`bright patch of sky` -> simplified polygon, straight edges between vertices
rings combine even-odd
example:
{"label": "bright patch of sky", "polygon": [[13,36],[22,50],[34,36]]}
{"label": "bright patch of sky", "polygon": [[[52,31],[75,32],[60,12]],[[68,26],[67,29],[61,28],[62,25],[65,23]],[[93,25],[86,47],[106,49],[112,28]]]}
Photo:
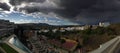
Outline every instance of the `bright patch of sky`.
{"label": "bright patch of sky", "polygon": [[74,23],[67,20],[53,17],[47,17],[43,16],[35,17],[31,15],[27,15],[22,13],[15,12],[6,14],[7,13],[1,12],[0,15],[0,19],[11,20],[9,21],[14,22],[18,24],[23,23],[46,23],[52,25],[79,25],[76,23]]}

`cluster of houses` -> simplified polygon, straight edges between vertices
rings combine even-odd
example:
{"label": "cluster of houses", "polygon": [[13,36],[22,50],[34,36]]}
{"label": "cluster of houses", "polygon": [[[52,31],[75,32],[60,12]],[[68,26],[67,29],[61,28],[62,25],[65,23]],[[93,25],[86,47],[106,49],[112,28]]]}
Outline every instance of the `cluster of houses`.
{"label": "cluster of houses", "polygon": [[[52,32],[60,31],[63,32],[67,31],[80,30],[85,30],[89,28],[94,29],[96,29],[98,27],[107,27],[111,24],[108,22],[101,22],[97,25],[89,25],[79,26],[67,27],[62,27],[59,29],[52,29]],[[40,32],[49,32],[51,30],[47,29],[43,29],[43,30],[38,31]]]}

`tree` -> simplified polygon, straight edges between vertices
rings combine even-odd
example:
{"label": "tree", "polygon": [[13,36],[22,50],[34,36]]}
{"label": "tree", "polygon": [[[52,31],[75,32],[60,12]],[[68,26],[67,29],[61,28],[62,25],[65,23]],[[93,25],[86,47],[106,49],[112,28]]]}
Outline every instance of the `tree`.
{"label": "tree", "polygon": [[64,39],[61,39],[60,41],[62,44],[66,42]]}

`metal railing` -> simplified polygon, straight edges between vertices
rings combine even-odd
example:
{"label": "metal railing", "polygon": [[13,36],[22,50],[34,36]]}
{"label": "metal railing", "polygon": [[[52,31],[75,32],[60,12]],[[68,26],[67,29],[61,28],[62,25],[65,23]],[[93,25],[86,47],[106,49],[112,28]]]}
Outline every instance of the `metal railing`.
{"label": "metal railing", "polygon": [[115,49],[117,45],[118,45],[120,41],[120,37],[119,36],[115,38],[101,45],[100,46],[99,48],[93,51],[89,52],[90,53],[112,53]]}

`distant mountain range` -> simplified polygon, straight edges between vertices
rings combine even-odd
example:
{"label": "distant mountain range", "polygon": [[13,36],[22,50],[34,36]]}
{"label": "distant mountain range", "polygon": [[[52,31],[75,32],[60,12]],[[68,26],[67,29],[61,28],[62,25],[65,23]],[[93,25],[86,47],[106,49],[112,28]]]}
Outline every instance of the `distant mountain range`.
{"label": "distant mountain range", "polygon": [[26,26],[24,25],[28,26],[32,25],[36,26],[34,25],[43,26],[49,26],[49,24],[45,23],[21,23],[23,24],[18,24],[16,25],[21,25]]}

